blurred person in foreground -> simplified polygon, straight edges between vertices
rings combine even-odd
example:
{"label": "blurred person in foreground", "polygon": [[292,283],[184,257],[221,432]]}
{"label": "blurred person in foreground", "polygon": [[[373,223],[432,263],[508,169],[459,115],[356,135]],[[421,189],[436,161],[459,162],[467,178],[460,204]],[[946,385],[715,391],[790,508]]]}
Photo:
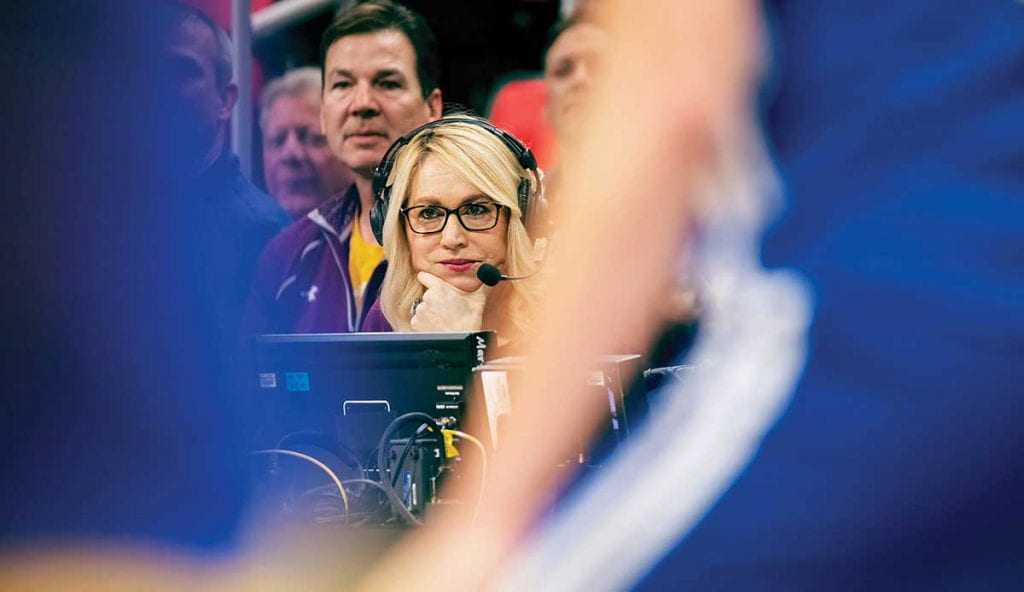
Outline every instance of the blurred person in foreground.
{"label": "blurred person in foreground", "polygon": [[[337,552],[319,561],[311,558],[331,547],[313,544],[299,551],[282,549],[284,533],[275,532],[266,555],[239,557],[248,500],[246,439],[249,429],[236,394],[223,308],[209,298],[212,264],[230,259],[208,249],[217,230],[247,230],[258,208],[232,191],[242,184],[232,167],[204,192],[197,192],[197,178],[218,169],[218,151],[198,139],[215,137],[225,95],[218,94],[213,64],[196,51],[218,46],[204,19],[178,4],[104,1],[61,24],[60,33],[75,41],[74,51],[53,39],[54,16],[67,8],[44,0],[10,7],[0,23],[3,71],[25,81],[5,93],[11,109],[5,128],[21,141],[1,146],[8,198],[0,201],[5,218],[19,222],[2,237],[13,289],[4,303],[4,383],[0,434],[0,590],[169,590],[338,589]],[[212,115],[205,125],[184,128],[196,114]],[[247,243],[252,235],[234,234],[234,241]],[[352,544],[344,557],[360,556]]]}
{"label": "blurred person in foreground", "polygon": [[300,218],[329,198],[345,191],[351,184],[351,172],[333,154],[322,131],[320,122],[321,78],[319,68],[304,67],[289,71],[266,85],[260,99],[260,123],[263,139],[264,172],[267,190],[293,219]]}
{"label": "blurred person in foreground", "polygon": [[[750,108],[758,14],[751,3],[609,3],[610,35],[623,40],[593,113],[631,113],[634,135],[596,124],[567,162],[565,193],[580,208],[563,261],[589,260],[588,266],[565,266],[539,324],[548,334],[536,344],[530,389],[518,400],[512,427],[519,426],[488,485],[490,495],[475,526],[450,517],[426,531],[420,563],[379,566],[403,582],[366,581],[373,589],[435,586],[479,589],[502,560],[512,564],[504,589],[623,589],[635,584],[652,589],[1015,589],[1021,578],[1020,451],[1024,426],[1018,358],[1024,327],[1016,260],[1022,214],[1019,196],[1021,89],[1016,84],[1024,5],[992,1],[963,12],[959,3],[909,2],[873,10],[788,1],[768,4],[778,43],[792,60],[779,65],[764,122],[789,193],[790,209],[759,251],[762,205],[729,199],[694,258],[726,273],[710,281],[724,311],[703,334],[696,355],[738,353],[752,363],[719,362],[659,411],[660,420],[564,514],[528,539],[522,538],[568,424],[595,414],[572,378],[621,331],[643,331],[644,301],[657,291],[643,282],[607,281],[609,277],[643,280],[675,255],[674,237],[693,204],[663,197],[695,185],[695,173],[722,157],[715,130],[728,138]],[[27,112],[47,115],[13,122],[19,137],[40,137],[42,141],[4,146],[7,166],[48,164],[54,155],[78,166],[46,175],[13,176],[28,199],[2,202],[21,221],[6,236],[19,280],[16,313],[3,318],[21,338],[6,358],[17,391],[4,403],[17,411],[5,427],[4,508],[25,518],[17,501],[40,500],[35,513],[62,534],[85,504],[114,510],[91,524],[110,528],[112,516],[167,517],[161,528],[199,526],[194,505],[171,514],[182,480],[159,477],[184,468],[216,485],[222,466],[204,466],[220,448],[196,436],[222,433],[188,423],[210,399],[174,381],[132,384],[139,371],[118,376],[126,355],[177,378],[203,361],[202,343],[168,373],[156,358],[131,352],[140,344],[159,352],[180,324],[152,312],[177,311],[190,289],[152,264],[173,254],[175,226],[153,225],[144,258],[120,246],[137,217],[175,212],[123,199],[150,187],[103,173],[108,158],[140,167],[139,135],[102,125],[96,151],[42,140],[121,111],[93,100],[72,107],[64,94],[47,93],[36,71],[41,56],[88,97],[104,97],[87,52],[69,53],[26,32],[50,22],[47,10],[27,24],[19,16],[33,5],[7,16],[2,42],[25,44],[0,56],[23,67],[25,85],[10,90]],[[231,588],[194,561],[140,575],[138,554],[121,563],[94,561],[104,550],[87,538],[90,562],[73,565],[50,557],[0,566],[5,588],[50,589],[136,589]],[[807,301],[791,275],[761,270],[759,254],[769,263],[791,265],[811,279],[818,297],[810,343],[806,341]],[[179,405],[144,413],[173,429],[124,432],[127,406],[155,400]],[[250,582],[234,582],[237,589],[312,588],[295,579],[272,579],[264,561]],[[99,235],[65,195],[85,189],[103,211]],[[99,401],[103,430],[82,429],[81,403]],[[150,504],[148,509],[102,502],[95,485]],[[109,20],[91,13],[68,24],[84,38]],[[657,77],[629,67],[653,58],[672,75]],[[563,413],[551,418],[550,404],[529,393],[557,393]],[[52,397],[85,380],[90,396]],[[156,386],[191,398],[136,396]],[[111,51],[96,62],[105,69],[127,64]],[[126,443],[148,443],[131,464],[126,457]],[[55,432],[35,429],[40,417],[63,422]],[[149,278],[165,287],[150,294],[132,281]],[[803,346],[810,352],[796,392],[788,389],[804,362]],[[635,110],[634,91],[651,100],[650,110]],[[515,558],[508,551],[523,540],[533,551]],[[287,563],[297,576],[317,572],[296,561]],[[336,589],[351,582],[340,575],[323,586]],[[646,248],[652,261],[622,258]],[[62,341],[69,333],[84,341],[72,349]],[[68,252],[57,239],[73,239],[78,248]],[[621,208],[626,193],[636,208]],[[637,159],[622,167],[622,153]]]}
{"label": "blurred person in foreground", "polygon": [[[570,146],[578,140],[584,125],[583,114],[604,63],[604,54],[611,42],[607,34],[594,20],[592,11],[585,2],[571,16],[553,26],[550,45],[544,58],[544,81],[548,90],[544,116],[552,124],[558,143]],[[693,288],[694,270],[687,265],[685,256],[681,256],[679,264],[665,267],[664,296],[655,303],[664,319],[664,325],[652,345],[641,340],[624,342],[614,351],[627,352],[647,352],[646,364],[650,367],[666,367],[677,361],[678,355],[690,347],[696,335],[698,324],[697,294]],[[560,167],[556,165],[546,179],[556,193]]]}
{"label": "blurred person in foreground", "polygon": [[[401,589],[441,578],[454,589],[564,590],[595,589],[1013,589],[1024,579],[1020,461],[1024,439],[1024,400],[1020,396],[1024,290],[1016,257],[1024,214],[1019,171],[1024,167],[1018,130],[1024,122],[1024,90],[1016,81],[1023,49],[1024,4],[992,0],[965,12],[957,2],[913,2],[853,8],[817,2],[765,2],[729,0],[720,2],[606,2],[597,18],[611,38],[606,75],[596,83],[580,140],[563,151],[562,199],[571,201],[546,305],[540,313],[529,373],[515,395],[509,439],[498,454],[476,522],[469,507],[457,509],[422,532],[365,582],[366,589]],[[554,483],[555,466],[579,426],[593,426],[600,402],[587,400],[580,377],[590,362],[624,335],[650,336],[657,275],[676,258],[682,235],[698,214],[698,191],[706,178],[739,160],[733,191],[712,197],[692,261],[707,273],[708,321],[690,358],[697,370],[677,392],[664,393],[644,432],[562,511],[528,531]],[[755,121],[761,124],[787,192],[785,216],[764,235],[771,213],[771,171],[756,151]],[[755,94],[757,75],[771,65],[762,96]],[[551,413],[551,397],[574,413]],[[770,40],[776,62],[760,54]]]}
{"label": "blurred person in foreground", "polygon": [[388,196],[382,232],[386,258],[389,263],[379,301],[368,314],[365,331],[471,331],[503,329],[512,333],[499,335],[499,345],[507,345],[532,329],[530,305],[536,297],[534,278],[501,283],[493,288],[478,280],[477,271],[483,264],[492,265],[506,275],[523,276],[537,271],[531,240],[524,222],[524,205],[540,203],[540,176],[529,150],[508,133],[494,128],[485,120],[465,115],[450,115],[415,130],[404,146],[397,147],[389,179],[383,179]]}
{"label": "blurred person in foreground", "polygon": [[[224,323],[206,288],[211,255],[195,237],[222,227],[234,241],[256,240],[243,232],[272,228],[273,215],[252,226],[240,224],[256,217],[245,197],[234,193],[196,194],[196,179],[224,154],[212,141],[230,73],[216,74],[217,36],[202,17],[173,4],[104,1],[59,22],[59,34],[74,46],[54,42],[55,16],[66,13],[66,4],[42,1],[9,6],[0,24],[3,70],[23,82],[6,90],[5,129],[20,141],[3,145],[0,161],[6,183],[3,219],[19,221],[2,237],[12,290],[4,302],[4,383],[0,421],[0,590],[124,590],[189,589],[202,568],[185,562],[224,556],[234,546],[246,498],[240,416],[224,366]],[[206,134],[188,134],[180,127],[202,113]],[[233,174],[225,176],[228,189],[243,183]],[[166,559],[175,565],[156,568],[155,559]],[[181,143],[202,136],[211,142]]]}
{"label": "blurred person in foreground", "polygon": [[250,300],[250,317],[247,327],[251,332],[357,332],[378,294],[383,277],[382,250],[373,238],[368,215],[373,202],[372,174],[388,147],[406,132],[441,115],[440,62],[436,40],[424,17],[392,0],[374,0],[349,7],[337,15],[322,36],[320,50],[322,73],[321,126],[332,154],[352,171],[353,183],[347,191],[321,204],[281,233],[262,253],[255,290]]}

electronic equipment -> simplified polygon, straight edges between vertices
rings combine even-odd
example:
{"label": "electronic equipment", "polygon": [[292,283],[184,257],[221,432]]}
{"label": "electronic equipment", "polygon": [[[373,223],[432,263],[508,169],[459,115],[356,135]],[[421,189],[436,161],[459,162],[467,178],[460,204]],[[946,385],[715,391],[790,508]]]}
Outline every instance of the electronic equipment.
{"label": "electronic equipment", "polygon": [[415,411],[457,425],[462,415],[472,368],[484,363],[495,339],[493,332],[451,332],[447,333],[395,333],[264,335],[252,338],[255,368],[256,402],[261,425],[257,446],[274,447],[284,436],[297,432],[314,432],[332,438],[361,459],[366,459],[376,447],[383,430],[395,417]]}
{"label": "electronic equipment", "polygon": [[391,439],[387,456],[388,472],[391,476],[394,490],[400,501],[412,514],[418,517],[423,515],[428,504],[434,500],[438,489],[437,479],[441,472],[445,460],[434,437],[410,437],[403,439]]}
{"label": "electronic equipment", "polygon": [[[486,455],[501,446],[503,422],[516,409],[511,394],[524,369],[522,358],[488,359],[495,336],[489,332],[464,333],[403,333],[267,335],[252,338],[256,400],[263,423],[256,445],[267,458],[271,471],[286,488],[276,503],[297,516],[311,516],[318,522],[346,524],[418,524],[430,513],[429,506],[453,502],[437,498],[439,483],[453,475],[460,476],[461,455]],[[565,463],[595,468],[620,443],[628,438],[635,421],[646,409],[639,355],[601,356],[586,379],[589,390],[607,406],[603,434],[595,446],[584,446],[588,439],[580,436],[578,449]],[[310,463],[321,461],[342,475],[338,488],[322,479],[297,480],[294,460],[282,461],[273,454],[304,455],[286,450],[304,446]],[[556,392],[549,396],[553,412],[564,413]],[[347,502],[335,491],[343,487],[350,494]],[[286,469],[288,480],[279,480]]]}
{"label": "electronic equipment", "polygon": [[[616,446],[628,438],[633,420],[647,413],[647,400],[641,377],[641,357],[637,355],[605,355],[596,360],[586,380],[588,388],[608,406],[601,430],[602,436],[596,445],[588,448],[580,447],[576,458],[567,460],[580,463],[589,463],[602,458]],[[503,424],[514,411],[515,405],[511,393],[524,368],[523,358],[511,357],[495,359],[473,369],[473,387],[471,391],[470,412],[474,414],[473,423],[478,437],[494,450],[501,447]],[[557,393],[549,393],[553,413],[564,413]],[[580,442],[588,441],[580,435]]]}

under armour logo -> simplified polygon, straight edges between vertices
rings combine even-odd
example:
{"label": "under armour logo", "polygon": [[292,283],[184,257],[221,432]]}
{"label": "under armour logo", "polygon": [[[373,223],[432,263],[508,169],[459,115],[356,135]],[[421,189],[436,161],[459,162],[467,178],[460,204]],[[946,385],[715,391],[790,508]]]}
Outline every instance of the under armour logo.
{"label": "under armour logo", "polygon": [[314,285],[309,288],[309,290],[300,292],[300,295],[306,298],[309,303],[314,302],[316,298],[316,294],[318,290],[317,286]]}

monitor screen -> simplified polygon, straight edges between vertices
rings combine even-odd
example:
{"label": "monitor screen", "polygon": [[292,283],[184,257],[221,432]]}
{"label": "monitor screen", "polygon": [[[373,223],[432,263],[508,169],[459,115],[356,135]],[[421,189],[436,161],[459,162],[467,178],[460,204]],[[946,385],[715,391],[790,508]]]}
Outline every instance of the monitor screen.
{"label": "monitor screen", "polygon": [[252,338],[254,366],[251,376],[255,388],[260,427],[254,445],[273,446],[290,433],[313,432],[329,436],[357,454],[368,454],[376,447],[383,429],[396,417],[409,412],[423,412],[436,418],[449,417],[461,421],[472,369],[486,361],[494,340],[492,332],[452,332],[448,333],[392,333],[265,335]]}

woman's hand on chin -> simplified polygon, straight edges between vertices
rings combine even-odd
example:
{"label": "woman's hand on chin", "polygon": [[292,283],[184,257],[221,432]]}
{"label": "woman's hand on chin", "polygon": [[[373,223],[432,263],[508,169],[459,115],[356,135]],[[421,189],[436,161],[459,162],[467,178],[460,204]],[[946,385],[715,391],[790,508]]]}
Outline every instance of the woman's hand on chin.
{"label": "woman's hand on chin", "polygon": [[415,332],[463,331],[479,331],[482,327],[482,320],[488,294],[492,288],[483,284],[473,292],[466,292],[425,271],[417,273],[417,279],[426,289],[421,300],[414,308],[410,323]]}

